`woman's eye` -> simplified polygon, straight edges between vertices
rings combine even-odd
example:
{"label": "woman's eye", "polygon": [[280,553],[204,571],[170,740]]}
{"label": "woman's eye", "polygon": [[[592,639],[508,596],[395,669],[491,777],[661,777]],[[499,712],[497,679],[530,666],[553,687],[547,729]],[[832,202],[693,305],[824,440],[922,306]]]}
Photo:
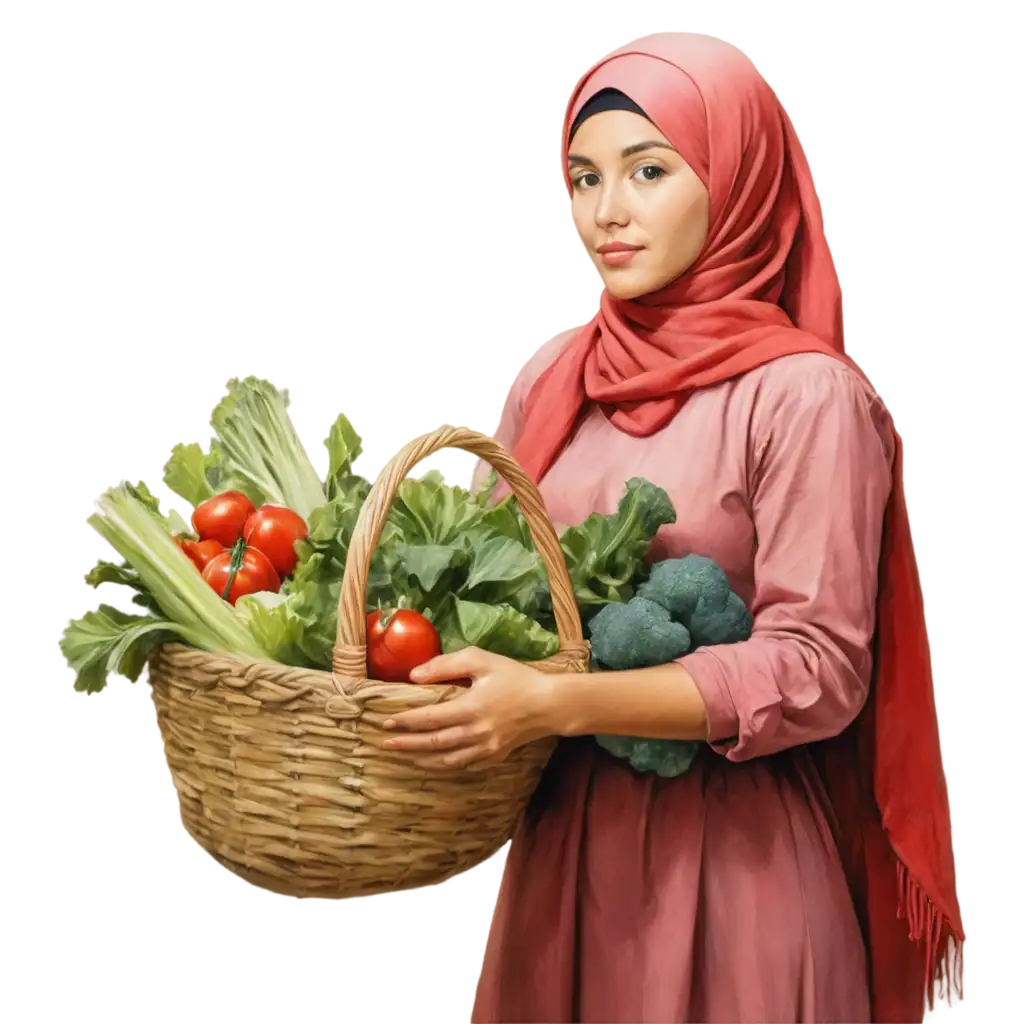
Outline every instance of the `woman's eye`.
{"label": "woman's eye", "polygon": [[593,172],[587,172],[580,175],[575,179],[575,185],[578,187],[591,187],[596,184],[597,175]]}
{"label": "woman's eye", "polygon": [[635,173],[643,176],[643,180],[648,181],[654,181],[664,175],[665,171],[656,165],[642,165]]}

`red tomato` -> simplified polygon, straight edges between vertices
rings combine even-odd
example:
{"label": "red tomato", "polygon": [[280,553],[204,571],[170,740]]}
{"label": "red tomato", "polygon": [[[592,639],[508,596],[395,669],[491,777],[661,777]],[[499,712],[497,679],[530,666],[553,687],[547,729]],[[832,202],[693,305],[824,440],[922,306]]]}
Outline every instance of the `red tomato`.
{"label": "red tomato", "polygon": [[193,541],[186,539],[178,541],[183,551],[192,561],[201,573],[213,558],[227,550],[220,541],[214,540]]}
{"label": "red tomato", "polygon": [[244,527],[244,540],[259,549],[269,560],[281,576],[291,575],[299,558],[294,547],[297,541],[306,539],[308,532],[307,524],[297,513],[283,506],[265,504],[247,518]]}
{"label": "red tomato", "polygon": [[227,491],[203,502],[196,508],[192,516],[193,527],[201,540],[217,540],[228,549],[242,536],[246,520],[255,510],[250,500],[238,491]]}
{"label": "red tomato", "polygon": [[409,609],[400,609],[383,613],[376,611],[369,615],[367,621],[367,661],[368,673],[371,678],[387,682],[409,682],[409,673],[417,666],[441,654],[440,638],[433,624],[420,613]]}
{"label": "red tomato", "polygon": [[[202,572],[203,578],[222,598],[230,583],[227,599],[233,606],[240,597],[263,591],[277,592],[280,588],[280,580],[272,564],[258,549],[251,547],[242,548],[237,543],[233,551],[225,551],[215,556]],[[232,582],[231,575],[235,564],[238,568]]]}

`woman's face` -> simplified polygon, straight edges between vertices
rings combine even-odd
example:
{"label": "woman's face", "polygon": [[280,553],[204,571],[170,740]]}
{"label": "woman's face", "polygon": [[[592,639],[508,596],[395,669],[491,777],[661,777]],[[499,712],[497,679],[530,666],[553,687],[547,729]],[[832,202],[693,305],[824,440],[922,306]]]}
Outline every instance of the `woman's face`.
{"label": "woman's face", "polygon": [[623,300],[655,292],[677,278],[696,261],[707,239],[709,199],[704,185],[663,134],[647,119],[630,111],[611,110],[592,115],[579,127],[570,145],[568,159],[572,187],[572,211],[575,225],[610,294]]}

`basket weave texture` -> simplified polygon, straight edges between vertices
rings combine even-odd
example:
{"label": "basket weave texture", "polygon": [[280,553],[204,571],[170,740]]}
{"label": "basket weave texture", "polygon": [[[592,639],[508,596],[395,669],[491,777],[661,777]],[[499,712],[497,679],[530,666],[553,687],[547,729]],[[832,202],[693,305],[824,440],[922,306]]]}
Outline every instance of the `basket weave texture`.
{"label": "basket weave texture", "polygon": [[433,885],[482,862],[506,843],[556,744],[552,737],[520,747],[504,762],[481,771],[431,771],[414,766],[407,752],[384,750],[382,722],[396,712],[449,700],[465,692],[461,687],[386,683],[366,678],[366,587],[371,557],[400,484],[417,463],[445,447],[465,449],[490,463],[503,476],[518,499],[548,573],[560,648],[552,658],[529,663],[545,672],[586,672],[590,658],[560,543],[536,487],[497,441],[467,429],[445,426],[410,443],[384,468],[364,503],[350,545],[341,590],[333,673],[208,653],[179,644],[165,644],[151,657],[149,679],[168,763],[179,798],[182,820],[191,836],[225,867],[257,886],[291,896],[341,898]]}

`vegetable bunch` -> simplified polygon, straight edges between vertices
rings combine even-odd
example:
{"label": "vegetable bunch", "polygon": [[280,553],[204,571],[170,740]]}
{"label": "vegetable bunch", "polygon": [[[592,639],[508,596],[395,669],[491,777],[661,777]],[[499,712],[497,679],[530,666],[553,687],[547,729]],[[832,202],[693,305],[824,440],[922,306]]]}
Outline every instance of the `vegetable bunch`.
{"label": "vegetable bunch", "polygon": [[[591,621],[591,642],[594,661],[606,669],[621,670],[647,667],[671,662],[699,646],[738,642],[749,639],[754,620],[739,596],[732,591],[726,573],[710,558],[694,554],[658,562],[652,567],[648,578],[628,603],[605,606]],[[616,756],[626,760],[638,771],[654,771],[667,778],[681,775],[689,768],[702,746],[702,742],[601,735],[596,742]]]}
{"label": "vegetable bunch", "polygon": [[[89,584],[116,583],[129,587],[145,615],[130,615],[106,605],[70,624],[61,641],[65,656],[77,674],[76,689],[92,692],[102,689],[111,671],[136,679],[153,647],[173,638],[209,651],[328,670],[336,633],[338,600],[349,544],[370,483],[351,468],[361,451],[361,439],[344,416],[338,416],[325,440],[329,461],[326,479],[320,480],[288,416],[288,393],[251,377],[228,382],[228,393],[210,417],[215,434],[206,452],[197,444],[177,444],[164,468],[164,483],[193,507],[190,527],[176,511],[163,515],[145,484],[122,484],[105,493],[91,522],[124,561],[99,563],[85,578]],[[546,571],[514,496],[493,504],[495,473],[476,491],[448,485],[437,471],[402,481],[373,555],[367,589],[368,659],[375,678],[406,678],[409,669],[440,650],[447,652],[472,645],[526,661],[551,656],[558,644]],[[640,478],[629,480],[616,510],[608,515],[596,514],[561,533],[561,544],[585,626],[603,607],[630,601],[646,578],[646,556],[658,528],[675,520],[675,512],[664,490]]]}

